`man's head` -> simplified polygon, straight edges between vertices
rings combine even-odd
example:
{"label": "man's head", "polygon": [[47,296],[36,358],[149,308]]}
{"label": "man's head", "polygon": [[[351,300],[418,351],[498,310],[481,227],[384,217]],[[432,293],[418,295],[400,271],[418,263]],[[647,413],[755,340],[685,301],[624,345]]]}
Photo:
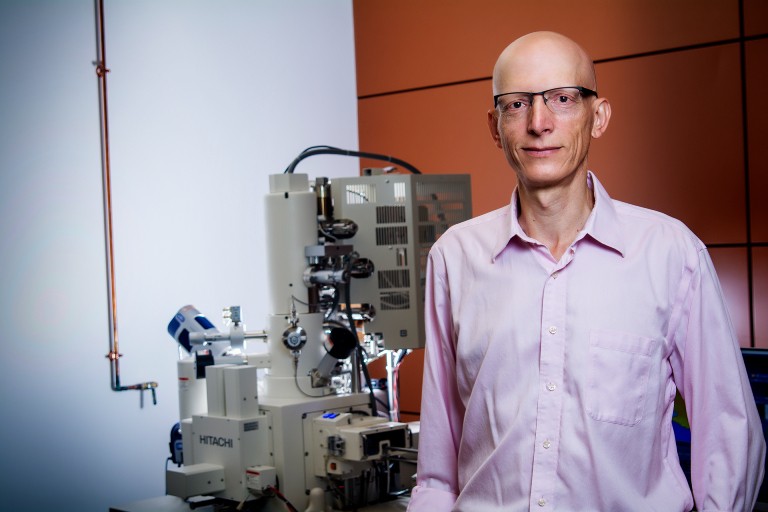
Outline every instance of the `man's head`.
{"label": "man's head", "polygon": [[[592,138],[600,137],[606,128],[610,117],[610,106],[607,100],[596,96],[597,87],[593,63],[587,53],[572,40],[554,32],[535,32],[517,39],[500,54],[493,73],[493,93],[497,103],[488,113],[489,128],[496,145],[502,149],[523,186],[542,187],[553,185],[586,172],[588,150]],[[545,94],[519,95],[509,93],[541,93]]]}

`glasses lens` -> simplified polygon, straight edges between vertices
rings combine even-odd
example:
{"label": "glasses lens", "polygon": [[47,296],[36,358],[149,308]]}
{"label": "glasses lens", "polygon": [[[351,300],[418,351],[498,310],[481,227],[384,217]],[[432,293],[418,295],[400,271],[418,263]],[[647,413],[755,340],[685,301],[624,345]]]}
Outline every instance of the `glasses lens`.
{"label": "glasses lens", "polygon": [[502,113],[515,115],[513,114],[525,112],[530,105],[531,101],[531,96],[526,93],[514,93],[510,94],[506,94],[498,99],[498,105]]}
{"label": "glasses lens", "polygon": [[543,95],[550,110],[556,113],[564,113],[573,110],[581,101],[581,94],[579,90],[575,88],[560,88],[547,91]]}

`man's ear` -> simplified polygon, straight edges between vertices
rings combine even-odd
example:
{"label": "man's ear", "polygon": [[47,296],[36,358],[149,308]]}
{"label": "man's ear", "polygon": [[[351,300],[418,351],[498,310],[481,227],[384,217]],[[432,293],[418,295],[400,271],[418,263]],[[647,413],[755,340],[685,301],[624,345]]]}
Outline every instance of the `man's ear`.
{"label": "man's ear", "polygon": [[501,139],[498,129],[498,114],[496,109],[489,109],[487,113],[487,120],[490,133],[495,144],[498,148],[502,148]]}
{"label": "man's ear", "polygon": [[594,118],[591,134],[593,138],[599,138],[607,129],[611,115],[611,106],[609,102],[606,98],[598,98],[593,106]]}

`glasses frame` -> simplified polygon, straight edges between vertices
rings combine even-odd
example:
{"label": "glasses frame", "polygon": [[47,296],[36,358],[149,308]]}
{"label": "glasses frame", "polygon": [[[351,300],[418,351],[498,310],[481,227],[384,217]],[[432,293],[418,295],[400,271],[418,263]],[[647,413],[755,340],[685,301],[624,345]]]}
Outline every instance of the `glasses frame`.
{"label": "glasses frame", "polygon": [[597,91],[579,86],[563,86],[549,89],[539,92],[529,92],[517,91],[498,94],[493,96],[494,102],[494,108],[498,108],[498,101],[501,97],[513,94],[523,94],[530,95],[531,99],[531,106],[533,103],[534,96],[541,96],[546,106],[548,101],[544,95],[549,92],[561,89],[574,89],[578,90],[582,97],[594,96],[597,97],[598,95]]}

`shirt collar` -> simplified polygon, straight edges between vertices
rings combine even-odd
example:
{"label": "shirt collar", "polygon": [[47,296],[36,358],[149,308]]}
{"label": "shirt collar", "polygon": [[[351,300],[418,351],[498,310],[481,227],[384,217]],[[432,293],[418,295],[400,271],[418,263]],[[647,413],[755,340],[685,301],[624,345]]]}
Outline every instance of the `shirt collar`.
{"label": "shirt collar", "polygon": [[[617,213],[613,201],[594,173],[588,170],[587,177],[588,185],[594,192],[595,204],[582,232],[599,243],[614,250],[624,257],[625,246]],[[499,238],[493,249],[492,260],[496,259],[509,243],[515,237],[527,242],[536,242],[525,233],[518,221],[519,194],[517,186],[513,192],[508,212],[509,220],[509,229],[505,232],[500,233]],[[577,238],[581,238],[580,234]]]}

